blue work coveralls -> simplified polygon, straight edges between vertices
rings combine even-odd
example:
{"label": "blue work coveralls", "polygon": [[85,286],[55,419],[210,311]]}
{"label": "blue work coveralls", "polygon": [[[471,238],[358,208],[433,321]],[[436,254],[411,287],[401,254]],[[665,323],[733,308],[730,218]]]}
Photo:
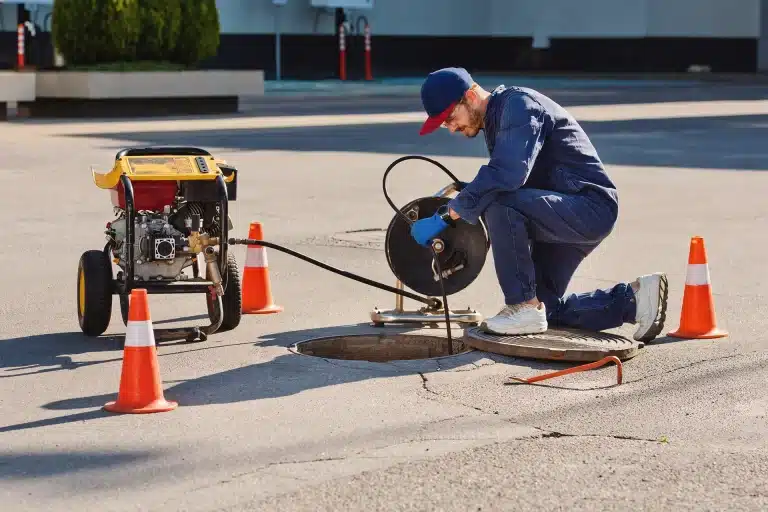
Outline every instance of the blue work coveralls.
{"label": "blue work coveralls", "polygon": [[481,166],[476,176],[448,205],[465,221],[475,224],[481,215],[488,229],[497,277],[507,305],[516,304],[536,297],[546,304],[548,323],[597,331],[617,327],[626,322],[634,323],[636,306],[633,291],[628,283],[620,283],[609,289],[564,295],[577,266],[612,232],[618,216],[618,197],[616,187],[607,174],[595,148],[577,121],[559,104],[539,92],[526,88],[501,86],[492,91],[485,116],[484,134],[490,157],[489,163]]}

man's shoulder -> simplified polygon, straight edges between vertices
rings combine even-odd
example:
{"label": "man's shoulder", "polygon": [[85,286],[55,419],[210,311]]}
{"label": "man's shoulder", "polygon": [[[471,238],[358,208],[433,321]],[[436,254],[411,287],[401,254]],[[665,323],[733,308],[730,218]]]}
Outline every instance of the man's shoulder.
{"label": "man's shoulder", "polygon": [[555,116],[567,115],[566,109],[556,101],[540,91],[531,88],[519,86],[501,86],[492,91],[502,100],[500,103],[505,104],[510,103],[520,107],[539,109],[543,110]]}
{"label": "man's shoulder", "polygon": [[523,87],[515,86],[500,86],[492,91],[491,95],[490,106],[500,123],[506,125],[516,125],[522,123],[528,122],[532,116],[538,118],[549,113],[550,109],[546,103],[547,97],[535,90]]}

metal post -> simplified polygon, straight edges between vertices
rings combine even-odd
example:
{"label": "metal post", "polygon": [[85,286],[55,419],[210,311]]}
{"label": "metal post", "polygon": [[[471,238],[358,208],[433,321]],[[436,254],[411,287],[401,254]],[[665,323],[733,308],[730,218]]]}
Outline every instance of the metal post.
{"label": "metal post", "polygon": [[757,64],[756,66],[757,72],[768,72],[768,0],[761,0],[759,4],[759,26],[758,49]]}
{"label": "metal post", "polygon": [[24,68],[25,64],[25,36],[24,23],[19,23],[17,30],[17,67],[20,71]]}
{"label": "metal post", "polygon": [[346,51],[345,32],[345,28],[343,22],[339,28],[339,64],[340,68],[339,70],[339,74],[341,81],[346,80]]}
{"label": "metal post", "polygon": [[367,22],[365,25],[364,41],[365,43],[365,79],[369,81],[373,79],[372,74],[371,51],[371,39],[370,26]]}
{"label": "metal post", "polygon": [[281,81],[281,36],[280,17],[281,7],[287,4],[287,0],[272,0],[274,5],[277,7],[275,17],[275,58],[276,80]]}

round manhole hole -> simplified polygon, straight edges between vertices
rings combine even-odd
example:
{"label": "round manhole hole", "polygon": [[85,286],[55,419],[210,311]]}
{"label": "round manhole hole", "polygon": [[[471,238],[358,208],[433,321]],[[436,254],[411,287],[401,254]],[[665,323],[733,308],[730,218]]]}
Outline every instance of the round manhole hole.
{"label": "round manhole hole", "polygon": [[305,355],[330,359],[353,360],[376,362],[425,359],[455,355],[472,351],[461,339],[452,338],[453,349],[451,352],[448,338],[439,336],[415,334],[390,334],[382,333],[324,337],[297,343],[291,347],[293,351]]}

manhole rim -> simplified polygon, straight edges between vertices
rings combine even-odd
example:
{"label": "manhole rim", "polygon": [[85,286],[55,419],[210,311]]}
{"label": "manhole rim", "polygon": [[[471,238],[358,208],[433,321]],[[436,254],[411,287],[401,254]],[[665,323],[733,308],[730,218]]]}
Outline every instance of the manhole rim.
{"label": "manhole rim", "polygon": [[[298,346],[306,343],[343,338],[375,337],[390,336],[419,336],[427,338],[437,338],[438,336],[431,335],[404,333],[386,334],[378,332],[370,332],[368,333],[362,333],[343,335],[327,335],[318,337],[314,337],[293,343],[286,347],[288,351],[295,355],[320,359],[330,359],[337,361],[357,362],[371,364],[386,364],[396,362],[408,362],[431,361],[440,359],[453,358],[475,352],[479,352],[480,350],[465,343],[463,336],[460,337],[452,336],[452,343],[460,342],[466,349],[453,355],[447,354],[446,355],[411,359],[394,359],[387,361],[371,361],[363,359],[339,359],[323,356],[319,356],[303,353],[298,350]],[[447,336],[442,339],[448,340]]]}

